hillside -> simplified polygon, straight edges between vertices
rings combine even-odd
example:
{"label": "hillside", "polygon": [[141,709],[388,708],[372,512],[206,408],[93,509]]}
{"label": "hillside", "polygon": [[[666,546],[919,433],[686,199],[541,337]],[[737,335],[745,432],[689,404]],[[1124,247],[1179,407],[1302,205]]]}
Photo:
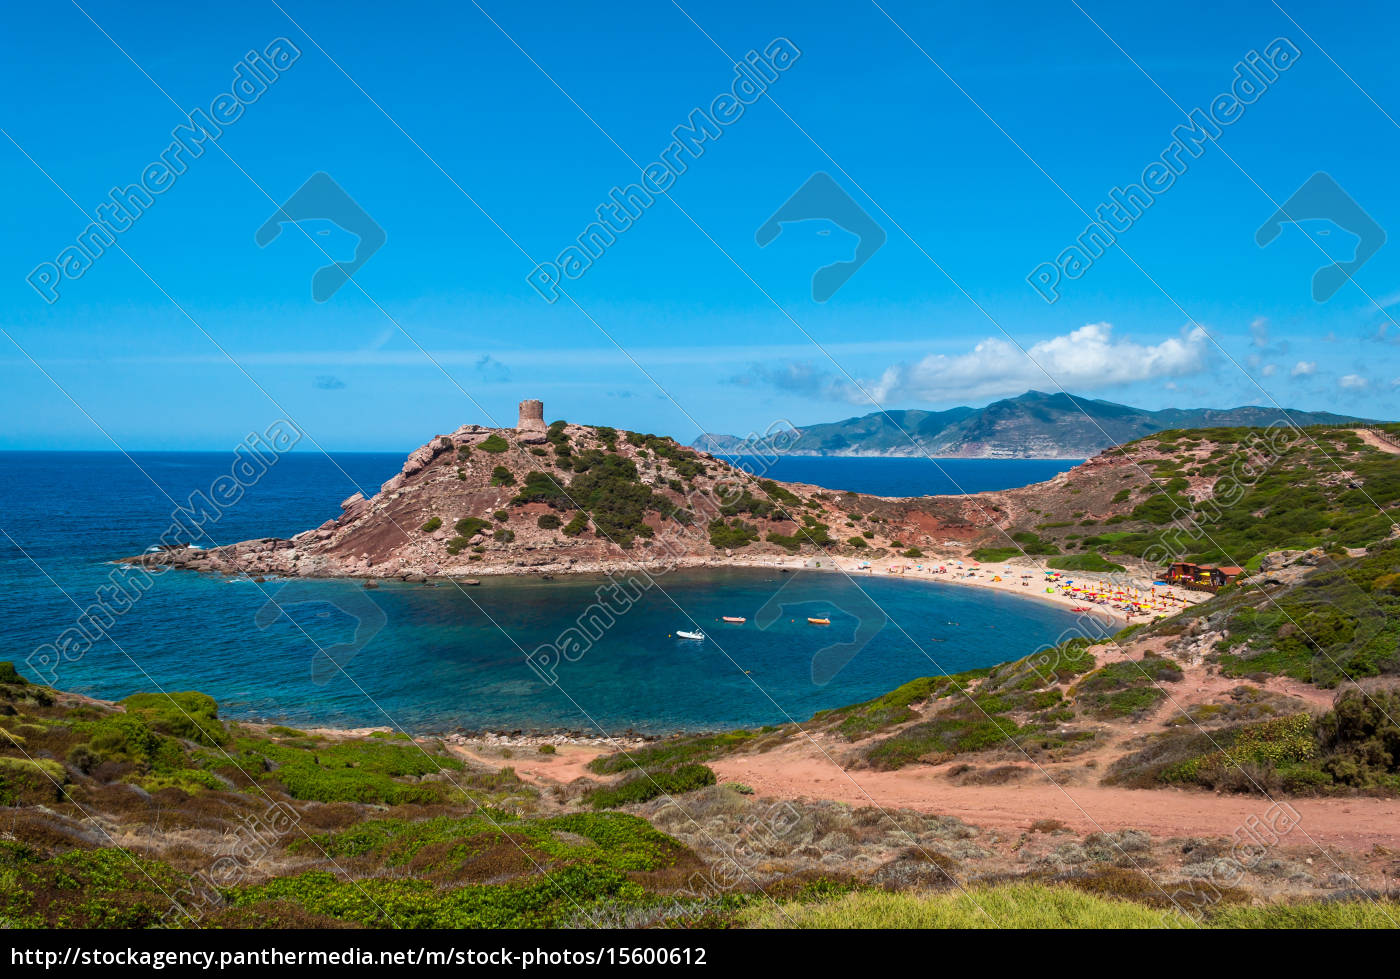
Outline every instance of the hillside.
{"label": "hillside", "polygon": [[492,574],[602,571],[650,563],[687,566],[856,558],[873,561],[900,556],[996,560],[1091,570],[1122,566],[1141,576],[1156,576],[1170,558],[1255,568],[1269,550],[1363,547],[1391,533],[1390,510],[1400,504],[1400,459],[1346,428],[1275,432],[1241,428],[1165,432],[1102,453],[1042,484],[988,493],[892,499],[768,480],[661,437],[557,421],[540,434],[465,426],[410,453],[401,471],[368,500],[358,493],[343,502],[341,516],[287,539],[263,538],[214,549],[178,548],[128,559],[215,572],[419,580]]}
{"label": "hillside", "polygon": [[[421,447],[373,499],[349,499],[341,519],[291,539],[143,557],[206,570],[415,575],[573,567],[568,559],[629,560],[663,546],[667,520],[733,481],[728,507],[687,542],[704,563],[732,554],[900,556],[920,547],[1031,566],[1110,561],[1149,572],[1166,556],[1237,561],[1253,573],[1203,603],[1104,638],[1071,638],[1043,652],[1009,649],[1001,667],[914,678],[889,694],[792,724],[623,744],[523,735],[415,739],[231,723],[200,693],[137,694],[115,705],[39,687],[0,663],[0,802],[8,817],[0,847],[0,916],[23,925],[154,926],[749,926],[885,922],[894,901],[906,921],[964,923],[963,887],[1012,923],[1180,924],[1183,911],[1201,926],[1391,925],[1398,916],[1393,801],[1400,790],[1400,546],[1390,521],[1400,501],[1400,454],[1384,439],[1342,428],[1278,434],[1243,428],[1157,433],[1035,486],[977,496],[893,500],[764,482],[664,439],[560,422],[543,432],[461,429]],[[1240,864],[1236,829],[1266,820],[1278,832],[1263,855]],[[599,523],[628,538],[626,548],[599,535]]]}
{"label": "hillside", "polygon": [[[1283,417],[1277,408],[1250,406],[1222,409],[1169,409],[1151,411],[1100,400],[1030,391],[1018,397],[994,402],[982,408],[961,407],[939,412],[900,410],[874,413],[837,422],[800,426],[800,435],[780,450],[782,454],[822,456],[916,456],[988,458],[1088,458],[1112,446],[1165,430],[1239,426],[1266,427]],[[725,455],[768,454],[773,449],[731,435],[703,434],[691,446]],[[1343,424],[1355,420],[1331,413],[1287,410],[1288,416],[1299,426]]]}

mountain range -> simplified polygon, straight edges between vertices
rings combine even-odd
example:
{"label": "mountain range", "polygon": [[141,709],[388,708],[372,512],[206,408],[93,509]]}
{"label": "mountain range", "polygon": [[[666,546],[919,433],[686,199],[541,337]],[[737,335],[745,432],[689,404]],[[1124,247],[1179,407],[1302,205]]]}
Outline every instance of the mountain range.
{"label": "mountain range", "polygon": [[963,406],[942,411],[892,410],[798,428],[799,437],[784,438],[785,446],[777,450],[759,438],[706,433],[691,442],[694,448],[725,455],[778,454],[813,456],[919,456],[981,458],[1089,458],[1109,447],[1164,430],[1238,426],[1267,426],[1283,418],[1284,409],[1295,425],[1340,424],[1361,420],[1331,413],[1256,406],[1215,409],[1208,408],[1147,410],[1111,402],[1056,393],[1029,391],[1018,397],[1000,400],[979,408]]}

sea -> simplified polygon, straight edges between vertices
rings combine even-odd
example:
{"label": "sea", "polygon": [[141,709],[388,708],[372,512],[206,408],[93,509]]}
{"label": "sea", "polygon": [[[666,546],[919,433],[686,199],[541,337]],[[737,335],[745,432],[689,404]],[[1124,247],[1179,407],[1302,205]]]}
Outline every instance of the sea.
{"label": "sea", "polygon": [[[137,586],[128,567],[113,562],[156,545],[180,506],[229,475],[235,459],[228,453],[93,453],[0,452],[0,581],[5,597],[0,655],[34,681],[110,700],[149,690],[199,690],[216,697],[225,716],[302,726],[395,727],[415,733],[561,731],[594,736],[721,730],[807,720],[816,711],[869,699],[917,677],[986,666],[1027,654],[1070,629],[1074,615],[1048,603],[939,582],[846,576],[820,568],[781,574],[776,568],[673,571],[643,589],[609,577],[484,578],[473,588],[351,581],[255,580],[170,570]],[[359,489],[369,495],[402,466],[399,453],[295,453],[282,455],[232,501],[205,515],[206,545],[297,533],[338,515],[340,501]],[[889,496],[999,489],[1044,479],[1073,465],[1072,461],[787,458],[764,470],[765,476]],[[704,641],[681,639],[676,633],[699,628]]]}

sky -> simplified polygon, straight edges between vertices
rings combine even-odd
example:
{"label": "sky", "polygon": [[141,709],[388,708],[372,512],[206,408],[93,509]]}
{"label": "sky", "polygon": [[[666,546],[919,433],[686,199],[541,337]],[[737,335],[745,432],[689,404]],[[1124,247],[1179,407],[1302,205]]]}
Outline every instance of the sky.
{"label": "sky", "polygon": [[[1394,160],[1400,152],[1400,85],[1380,44],[1400,21],[1395,5],[1304,2],[1183,3],[1164,9],[1089,0],[984,5],[906,0],[751,4],[692,0],[608,4],[261,1],[228,6],[55,0],[6,10],[0,76],[11,95],[0,115],[0,164],[10,191],[0,243],[0,449],[220,449],[287,417],[327,449],[403,451],[462,424],[513,425],[519,400],[539,397],[552,418],[694,438],[701,431],[743,434],[894,409],[979,405],[1036,388],[1159,408],[1269,404],[1387,418],[1400,417],[1400,239]],[[170,156],[173,134],[198,109],[219,133]],[[637,182],[656,190],[647,202],[597,212]],[[1171,152],[1180,126],[1204,132],[1201,143]],[[138,203],[117,211],[108,195],[131,186]],[[1093,219],[1113,227],[1112,241],[1083,234]]]}

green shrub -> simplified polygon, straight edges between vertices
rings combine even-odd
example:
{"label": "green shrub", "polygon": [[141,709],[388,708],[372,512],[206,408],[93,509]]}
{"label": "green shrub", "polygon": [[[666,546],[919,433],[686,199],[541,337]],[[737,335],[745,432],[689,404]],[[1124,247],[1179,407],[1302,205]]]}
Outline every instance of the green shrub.
{"label": "green shrub", "polygon": [[507,486],[516,484],[516,479],[509,469],[502,465],[496,465],[493,470],[491,480],[491,486]]}
{"label": "green shrub", "polygon": [[502,437],[499,434],[493,433],[486,438],[479,446],[481,450],[489,453],[498,454],[507,451],[509,447],[509,443]]}
{"label": "green shrub", "polygon": [[566,536],[573,537],[579,536],[587,530],[589,525],[589,519],[586,513],[580,511],[563,527],[562,531]]}
{"label": "green shrub", "polygon": [[433,516],[421,525],[420,531],[426,533],[430,533],[440,528],[443,522],[439,516]]}
{"label": "green shrub", "polygon": [[551,530],[560,528],[562,524],[560,517],[552,513],[545,513],[539,515],[536,522],[539,529]]}
{"label": "green shrub", "polygon": [[736,517],[731,522],[718,517],[709,523],[708,528],[710,545],[718,549],[731,549],[744,547],[758,539],[758,531],[754,526]]}
{"label": "green shrub", "polygon": [[674,795],[716,784],[715,772],[703,764],[687,764],[670,771],[645,772],[627,779],[615,786],[602,787],[588,791],[582,798],[595,809],[615,808],[625,805],[645,802],[662,795]]}
{"label": "green shrub", "polygon": [[454,525],[454,529],[461,538],[470,538],[490,526],[489,521],[476,517],[465,517],[458,520]]}
{"label": "green shrub", "polygon": [[527,474],[523,486],[511,502],[518,504],[543,502],[556,509],[571,509],[574,505],[562,485],[550,474],[536,470]]}
{"label": "green shrub", "polygon": [[129,714],[143,718],[154,731],[208,746],[219,746],[227,743],[229,736],[222,722],[218,720],[217,705],[212,697],[198,692],[188,691],[171,693],[144,693],[127,697],[121,702]]}
{"label": "green shrub", "polygon": [[1048,567],[1061,570],[1110,573],[1126,571],[1125,567],[1108,561],[1096,552],[1089,552],[1083,554],[1051,558],[1047,563]]}

